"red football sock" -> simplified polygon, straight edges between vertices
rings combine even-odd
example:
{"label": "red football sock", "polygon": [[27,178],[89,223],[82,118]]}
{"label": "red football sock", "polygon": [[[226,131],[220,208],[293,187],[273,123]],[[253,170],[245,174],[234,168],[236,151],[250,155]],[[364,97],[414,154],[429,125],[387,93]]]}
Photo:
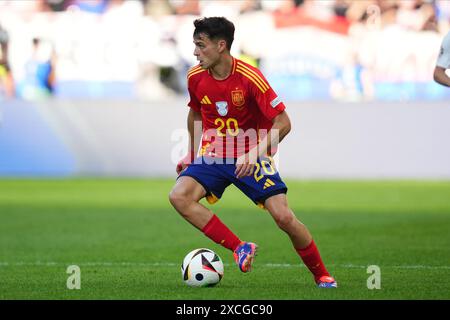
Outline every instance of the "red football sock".
{"label": "red football sock", "polygon": [[202,231],[206,236],[215,242],[230,250],[234,251],[242,241],[214,214],[210,220],[205,226]]}
{"label": "red football sock", "polygon": [[318,281],[320,277],[325,276],[331,276],[326,269],[319,252],[313,239],[310,244],[306,248],[300,249],[295,249],[303,261],[304,263],[313,274],[316,282]]}

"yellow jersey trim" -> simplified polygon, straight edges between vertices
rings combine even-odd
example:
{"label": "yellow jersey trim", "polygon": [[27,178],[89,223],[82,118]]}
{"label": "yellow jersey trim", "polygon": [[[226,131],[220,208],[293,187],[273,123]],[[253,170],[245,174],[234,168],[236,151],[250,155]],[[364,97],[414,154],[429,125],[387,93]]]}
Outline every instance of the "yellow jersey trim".
{"label": "yellow jersey trim", "polygon": [[201,69],[190,73],[189,72],[187,78],[189,79],[191,77],[196,74],[198,74],[207,70]]}
{"label": "yellow jersey trim", "polygon": [[237,65],[236,59],[233,57],[232,73],[233,75],[235,73]]}
{"label": "yellow jersey trim", "polygon": [[196,71],[200,70],[202,68],[198,65],[196,66],[191,68],[187,73],[188,75],[193,72]]}
{"label": "yellow jersey trim", "polygon": [[265,90],[257,80],[247,73],[241,69],[240,70],[239,65],[235,71],[242,74],[256,85],[262,93],[264,93],[268,90]]}
{"label": "yellow jersey trim", "polygon": [[269,89],[269,86],[259,74],[253,70],[243,64],[239,62],[238,63],[238,67],[239,67],[244,70],[245,70],[256,78],[260,83],[263,88],[267,90]]}

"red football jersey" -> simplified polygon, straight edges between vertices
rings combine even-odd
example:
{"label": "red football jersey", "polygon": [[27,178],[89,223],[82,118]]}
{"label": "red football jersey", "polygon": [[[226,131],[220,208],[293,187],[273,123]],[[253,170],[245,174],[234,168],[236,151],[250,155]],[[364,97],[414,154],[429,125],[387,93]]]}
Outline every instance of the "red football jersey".
{"label": "red football jersey", "polygon": [[197,65],[188,72],[188,88],[190,99],[188,105],[195,111],[201,113],[203,129],[201,148],[201,155],[225,158],[236,158],[252,149],[272,126],[271,120],[285,110],[285,106],[270,86],[265,78],[258,69],[238,59],[233,58],[232,72],[225,80],[217,80],[206,70]]}

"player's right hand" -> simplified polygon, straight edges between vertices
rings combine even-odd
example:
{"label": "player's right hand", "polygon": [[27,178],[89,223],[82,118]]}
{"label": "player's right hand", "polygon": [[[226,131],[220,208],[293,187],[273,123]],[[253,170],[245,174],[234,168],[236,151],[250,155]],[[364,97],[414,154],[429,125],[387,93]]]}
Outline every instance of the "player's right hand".
{"label": "player's right hand", "polygon": [[193,151],[190,151],[188,154],[179,161],[176,167],[176,171],[178,175],[187,167],[192,163],[194,159],[194,155],[195,155]]}

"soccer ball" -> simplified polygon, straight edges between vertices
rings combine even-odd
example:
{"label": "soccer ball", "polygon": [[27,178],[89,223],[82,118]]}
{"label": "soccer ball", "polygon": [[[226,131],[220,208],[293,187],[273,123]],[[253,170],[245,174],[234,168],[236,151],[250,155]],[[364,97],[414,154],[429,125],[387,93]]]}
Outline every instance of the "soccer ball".
{"label": "soccer ball", "polygon": [[224,272],[224,267],[221,258],[212,250],[204,248],[200,248],[192,251],[187,254],[184,259],[181,268],[182,280],[189,286],[196,287],[213,286],[219,283],[223,276]]}

